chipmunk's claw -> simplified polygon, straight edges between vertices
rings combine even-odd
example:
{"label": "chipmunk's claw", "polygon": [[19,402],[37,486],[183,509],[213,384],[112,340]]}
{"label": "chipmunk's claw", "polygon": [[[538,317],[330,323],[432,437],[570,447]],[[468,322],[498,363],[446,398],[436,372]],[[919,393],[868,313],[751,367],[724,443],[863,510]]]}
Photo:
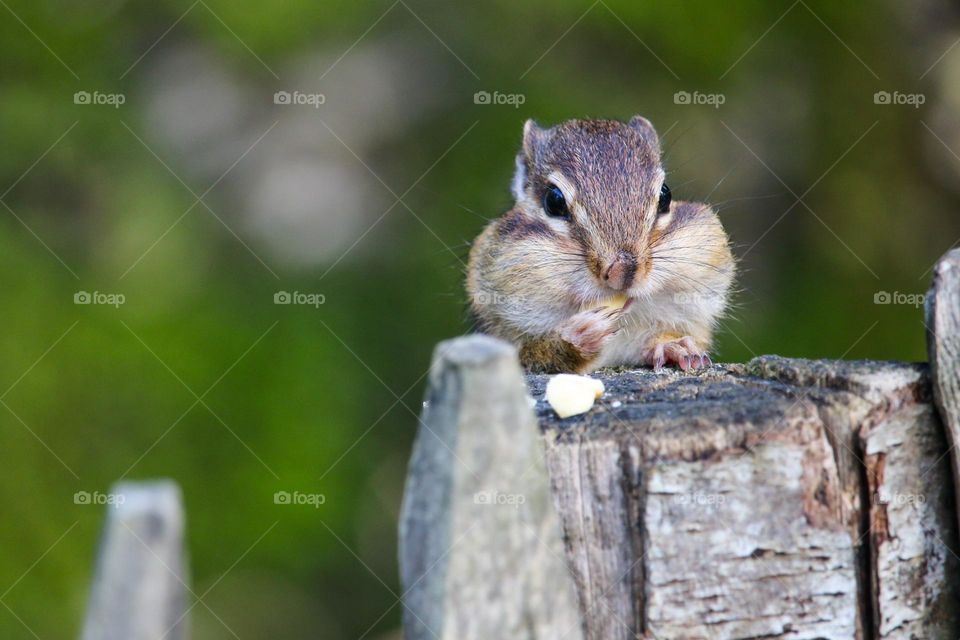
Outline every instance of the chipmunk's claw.
{"label": "chipmunk's claw", "polygon": [[659,372],[664,366],[665,362],[665,358],[661,355],[656,357],[652,364],[654,372]]}
{"label": "chipmunk's claw", "polygon": [[712,361],[705,351],[700,348],[692,337],[686,336],[681,338],[655,343],[647,352],[645,360],[655,371],[659,371],[667,364],[674,364],[683,371],[689,371],[702,369],[712,366]]}

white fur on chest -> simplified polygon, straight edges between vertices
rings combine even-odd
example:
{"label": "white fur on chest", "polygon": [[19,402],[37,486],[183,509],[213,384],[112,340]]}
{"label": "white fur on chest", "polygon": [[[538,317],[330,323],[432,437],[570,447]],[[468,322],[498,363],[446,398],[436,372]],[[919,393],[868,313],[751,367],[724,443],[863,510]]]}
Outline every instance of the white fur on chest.
{"label": "white fur on chest", "polygon": [[646,298],[636,299],[621,320],[621,329],[605,347],[593,368],[612,366],[643,366],[643,353],[649,346],[650,341],[665,333],[683,336],[695,332],[699,333],[712,326],[715,320],[723,311],[725,303],[721,297],[711,294],[701,295],[689,293],[679,294],[658,293]]}

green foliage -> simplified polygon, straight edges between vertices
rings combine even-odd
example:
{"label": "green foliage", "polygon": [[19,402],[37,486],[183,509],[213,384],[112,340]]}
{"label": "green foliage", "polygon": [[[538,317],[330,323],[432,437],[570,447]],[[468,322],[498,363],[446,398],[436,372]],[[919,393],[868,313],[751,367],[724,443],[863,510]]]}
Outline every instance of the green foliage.
{"label": "green foliage", "polygon": [[[77,3],[51,1],[10,3],[0,47],[5,69],[0,81],[0,192],[10,209],[0,208],[0,304],[4,317],[0,386],[0,449],[5,452],[0,497],[8,510],[0,531],[0,572],[14,585],[2,599],[20,618],[0,609],[0,637],[71,637],[82,619],[103,509],[73,504],[75,491],[105,491],[118,478],[172,477],[185,489],[194,588],[240,637],[384,637],[399,624],[394,533],[402,481],[433,344],[466,330],[461,282],[468,243],[486,221],[510,207],[508,188],[522,123],[529,116],[548,124],[573,116],[650,117],[665,134],[670,181],[678,197],[717,202],[742,259],[738,304],[718,339],[718,360],[742,360],[761,353],[823,357],[925,359],[921,308],[873,304],[876,291],[925,292],[928,267],[959,233],[955,197],[932,180],[922,158],[920,112],[874,106],[872,93],[918,74],[903,61],[911,53],[894,16],[824,1],[781,6],[768,3],[484,2],[411,1],[395,5],[353,50],[348,48],[390,7],[391,3],[231,2]],[[335,57],[396,41],[424,53],[442,73],[429,81],[440,107],[381,140],[364,158],[399,194],[448,151],[404,200],[416,215],[397,205],[343,262],[298,269],[270,261],[276,278],[202,205],[192,208],[194,197],[129,131],[144,136],[177,176],[189,175],[151,130],[146,83],[157,57],[177,45],[198,44],[268,102],[293,64],[306,64],[315,82]],[[128,97],[120,110],[73,104],[73,92],[96,88]],[[327,303],[319,308],[274,306],[276,291],[323,291]],[[324,493],[320,509],[275,506],[272,494],[281,490]],[[675,105],[676,91],[723,92],[723,108]],[[193,611],[198,638],[232,637],[203,605]],[[521,107],[475,105],[471,96],[479,90],[524,94]],[[121,307],[73,304],[77,291],[123,292]],[[215,189],[204,199],[231,227],[242,228],[229,197]],[[201,194],[213,179],[189,179],[190,188]],[[248,232],[239,231],[243,242],[264,253]],[[795,200],[790,191],[805,198],[768,231]],[[875,129],[843,155],[876,120]],[[450,144],[476,122],[461,144]]]}

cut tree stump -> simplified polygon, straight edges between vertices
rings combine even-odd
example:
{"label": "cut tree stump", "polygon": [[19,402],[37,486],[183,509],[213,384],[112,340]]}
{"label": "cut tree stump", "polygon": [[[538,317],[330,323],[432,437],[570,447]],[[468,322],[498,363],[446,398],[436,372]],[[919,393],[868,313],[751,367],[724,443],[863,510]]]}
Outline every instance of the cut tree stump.
{"label": "cut tree stump", "polygon": [[[607,640],[634,638],[947,638],[960,634],[956,517],[944,436],[929,399],[929,381],[925,366],[888,363],[814,361],[761,357],[745,365],[717,366],[703,373],[632,371],[599,374],[608,391],[589,414],[560,421],[543,400],[537,403],[537,415],[546,440],[548,467],[588,639]],[[534,397],[541,398],[546,376],[528,378]]]}
{"label": "cut tree stump", "polygon": [[543,399],[547,376],[521,376],[515,349],[507,344],[481,335],[444,342],[436,350],[423,417],[409,470],[400,525],[406,639],[586,640],[763,638],[888,640],[960,638],[960,545],[955,471],[960,463],[960,335],[960,250],[938,263],[927,309],[931,366],[890,362],[809,360],[764,356],[745,364],[717,365],[702,372],[605,370],[592,376],[604,381],[606,392],[589,413],[560,420]]}

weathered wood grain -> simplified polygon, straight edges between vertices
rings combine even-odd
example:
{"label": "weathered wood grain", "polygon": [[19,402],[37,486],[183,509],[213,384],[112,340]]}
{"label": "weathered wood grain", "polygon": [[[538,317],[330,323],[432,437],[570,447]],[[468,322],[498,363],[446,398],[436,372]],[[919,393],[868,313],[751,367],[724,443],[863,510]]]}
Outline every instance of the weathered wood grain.
{"label": "weathered wood grain", "polygon": [[[933,394],[941,419],[946,427],[953,472],[955,496],[960,500],[960,249],[954,249],[940,259],[934,269],[933,283],[927,296],[925,304],[928,352],[933,380]],[[960,518],[960,501],[955,511]]]}
{"label": "weathered wood grain", "polygon": [[949,462],[944,455],[947,448],[946,439],[934,407],[928,404],[915,404],[896,410],[874,423],[865,424],[861,432],[871,499],[870,511],[871,577],[875,600],[874,619],[875,638],[953,638],[960,624],[960,562],[955,554],[956,524]]}
{"label": "weathered wood grain", "polygon": [[[929,382],[925,366],[891,363],[812,361],[764,357],[743,365],[719,366],[700,374],[640,371],[600,372],[608,391],[591,413],[561,421],[541,399],[535,408],[547,442],[547,460],[588,639],[650,638],[871,638],[956,637],[960,624],[949,606],[958,538],[941,488],[950,484],[949,467],[937,459],[945,450],[941,428],[931,413]],[[895,509],[872,496],[924,494],[928,502]],[[896,543],[873,530],[885,514],[895,519]],[[541,398],[546,377],[528,377],[534,397]],[[882,478],[874,473],[881,458],[893,473]]]}
{"label": "weathered wood grain", "polygon": [[554,495],[559,505],[569,563],[581,601],[581,614],[590,621],[587,637],[614,640],[620,638],[634,638],[639,630],[636,624],[642,599],[642,549],[633,531],[641,510],[634,500],[638,494],[631,489],[640,481],[624,482],[623,473],[635,473],[638,468],[631,460],[625,460],[617,442],[581,442],[553,450],[549,465]]}
{"label": "weathered wood grain", "polygon": [[400,526],[400,564],[404,598],[404,627],[406,640],[579,640],[582,635],[570,574],[566,568],[558,518],[552,506],[539,432],[533,416],[515,350],[502,342],[483,336],[473,336],[440,343],[434,354],[427,397],[407,477]]}
{"label": "weathered wood grain", "polygon": [[107,507],[107,518],[102,538],[82,636],[83,640],[185,640],[189,637],[185,594],[188,581],[183,544],[184,516],[180,491],[176,484],[168,481],[143,483],[119,483],[111,489],[112,505]]}

